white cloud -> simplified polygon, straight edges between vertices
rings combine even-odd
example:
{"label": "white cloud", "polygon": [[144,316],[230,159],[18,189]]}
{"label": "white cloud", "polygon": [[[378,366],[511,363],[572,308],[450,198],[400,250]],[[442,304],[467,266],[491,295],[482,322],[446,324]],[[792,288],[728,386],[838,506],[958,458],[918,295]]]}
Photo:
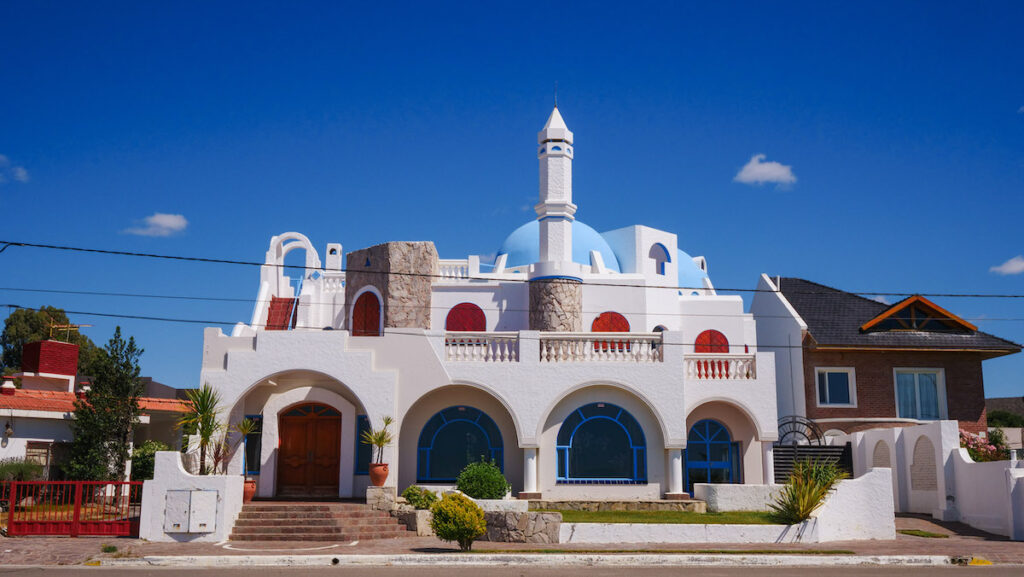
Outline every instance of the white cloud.
{"label": "white cloud", "polygon": [[754,154],[746,165],[734,176],[734,181],[746,184],[759,185],[766,183],[774,183],[780,185],[789,185],[795,183],[797,179],[792,171],[792,167],[773,161],[765,162],[766,154]]}
{"label": "white cloud", "polygon": [[188,224],[187,218],[180,214],[170,214],[158,212],[141,220],[144,226],[129,228],[123,231],[124,233],[143,236],[164,237],[169,236],[184,231]]}
{"label": "white cloud", "polygon": [[9,163],[9,159],[6,155],[0,154],[0,167],[4,167],[8,165]]}
{"label": "white cloud", "polygon": [[1014,275],[1024,273],[1024,255],[1017,255],[1000,265],[991,267],[990,272],[1002,275]]}
{"label": "white cloud", "polygon": [[13,179],[15,181],[24,183],[29,181],[29,173],[23,166],[12,166],[9,156],[0,154],[0,184],[6,183]]}
{"label": "white cloud", "polygon": [[1024,114],[1024,106],[1021,106],[1018,110],[1017,112],[1020,114]]}
{"label": "white cloud", "polygon": [[28,182],[29,178],[28,171],[24,168],[20,166],[14,166],[11,171],[13,179],[19,182]]}
{"label": "white cloud", "polygon": [[875,295],[869,298],[873,300],[882,304],[888,305],[892,304],[886,296],[882,295]]}

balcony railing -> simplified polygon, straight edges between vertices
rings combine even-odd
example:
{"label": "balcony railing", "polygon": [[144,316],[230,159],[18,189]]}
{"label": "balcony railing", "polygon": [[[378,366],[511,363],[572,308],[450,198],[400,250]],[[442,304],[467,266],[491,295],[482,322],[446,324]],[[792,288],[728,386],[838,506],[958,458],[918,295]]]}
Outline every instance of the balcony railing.
{"label": "balcony railing", "polygon": [[446,259],[439,261],[438,273],[441,281],[464,279],[469,278],[470,268],[469,259]]}
{"label": "balcony railing", "polygon": [[685,361],[685,376],[687,380],[756,380],[756,365],[754,355],[697,354],[699,355],[687,355]]}
{"label": "balcony railing", "polygon": [[518,347],[519,341],[517,332],[447,332],[445,336],[445,355],[447,361],[509,362],[515,362],[519,360]]}
{"label": "balcony railing", "polygon": [[597,332],[583,333],[559,332],[557,333],[540,333],[540,362],[663,362],[662,333],[603,333]]}

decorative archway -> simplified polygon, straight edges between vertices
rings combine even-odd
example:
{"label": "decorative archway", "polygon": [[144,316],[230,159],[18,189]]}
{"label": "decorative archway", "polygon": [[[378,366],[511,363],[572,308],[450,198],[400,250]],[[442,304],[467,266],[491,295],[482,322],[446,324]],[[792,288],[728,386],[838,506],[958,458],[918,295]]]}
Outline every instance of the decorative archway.
{"label": "decorative archway", "polygon": [[278,417],[279,443],[277,465],[277,495],[282,496],[337,496],[339,492],[339,479],[341,448],[342,414],[335,408],[319,403],[302,403],[282,411]]}
{"label": "decorative archway", "polygon": [[578,408],[567,416],[560,427],[557,438],[557,482],[566,484],[581,483],[622,484],[647,482],[646,445],[643,430],[637,421],[628,411],[614,404],[599,402],[588,404]]}
{"label": "decorative archway", "polygon": [[714,419],[704,419],[693,425],[689,431],[685,453],[685,470],[686,490],[692,494],[694,483],[741,483],[739,444],[733,441],[729,432],[723,424]]}
{"label": "decorative archway", "polygon": [[446,318],[446,323],[445,330],[454,332],[465,331],[486,331],[486,318],[482,309],[478,306],[472,303],[465,302],[457,305],[450,310]]}
{"label": "decorative archway", "polygon": [[374,291],[366,290],[358,296],[352,310],[352,315],[351,332],[352,336],[381,336],[381,326],[382,324],[380,299]]}
{"label": "decorative archway", "polygon": [[698,335],[695,341],[695,353],[729,353],[729,343],[724,334],[716,330],[705,330]]}
{"label": "decorative archway", "polygon": [[659,275],[666,275],[666,263],[671,262],[671,257],[668,251],[664,245],[660,243],[656,243],[651,246],[648,256],[654,261],[656,273]]}
{"label": "decorative archway", "polygon": [[503,443],[500,431],[491,417],[475,407],[459,405],[441,410],[428,420],[421,431],[417,447],[417,482],[431,483],[455,481],[458,475],[466,465],[482,460],[493,460],[503,471]]}

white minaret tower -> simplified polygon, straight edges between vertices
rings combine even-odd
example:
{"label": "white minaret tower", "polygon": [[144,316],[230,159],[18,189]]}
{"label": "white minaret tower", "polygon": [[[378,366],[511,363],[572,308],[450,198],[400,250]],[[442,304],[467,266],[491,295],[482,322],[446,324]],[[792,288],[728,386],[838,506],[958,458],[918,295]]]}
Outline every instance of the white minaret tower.
{"label": "white minaret tower", "polygon": [[572,203],[572,180],[573,134],[567,127],[556,105],[542,131],[538,133],[538,154],[540,169],[539,203],[534,207],[538,217],[540,232],[539,246],[541,263],[563,263],[567,265],[572,262],[572,223],[577,206]]}

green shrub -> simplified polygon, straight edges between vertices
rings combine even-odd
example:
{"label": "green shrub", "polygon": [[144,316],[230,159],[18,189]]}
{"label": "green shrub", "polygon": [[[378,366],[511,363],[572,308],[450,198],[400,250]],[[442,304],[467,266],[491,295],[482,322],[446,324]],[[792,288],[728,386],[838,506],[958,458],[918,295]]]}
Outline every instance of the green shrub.
{"label": "green shrub", "polygon": [[457,542],[462,551],[470,551],[474,539],[486,533],[486,524],[483,510],[469,499],[462,495],[453,493],[445,495],[431,507],[432,517],[431,526],[438,538],[450,542]]}
{"label": "green shrub", "polygon": [[8,458],[6,459],[0,459],[0,481],[29,481],[39,479],[42,475],[43,471],[43,467],[36,463],[27,460],[23,458]]}
{"label": "green shrub", "polygon": [[987,418],[988,426],[993,427],[1024,428],[1024,416],[1023,416],[1003,410],[995,410],[988,413]]}
{"label": "green shrub", "polygon": [[476,462],[468,464],[460,473],[456,482],[456,488],[463,493],[474,499],[503,499],[510,490],[510,486],[497,464],[493,460]]}
{"label": "green shrub", "polygon": [[168,451],[172,449],[169,446],[159,441],[153,440],[148,440],[136,447],[132,453],[131,480],[135,481],[152,479],[154,474],[155,458],[156,451]]}
{"label": "green shrub", "polygon": [[416,509],[430,509],[433,504],[437,501],[437,495],[432,491],[413,485],[403,491],[402,496]]}
{"label": "green shrub", "polygon": [[805,460],[796,462],[786,484],[773,503],[769,505],[776,519],[784,524],[794,524],[807,520],[816,509],[821,506],[830,489],[840,480],[847,478],[847,474],[839,469],[835,463],[825,463]]}

